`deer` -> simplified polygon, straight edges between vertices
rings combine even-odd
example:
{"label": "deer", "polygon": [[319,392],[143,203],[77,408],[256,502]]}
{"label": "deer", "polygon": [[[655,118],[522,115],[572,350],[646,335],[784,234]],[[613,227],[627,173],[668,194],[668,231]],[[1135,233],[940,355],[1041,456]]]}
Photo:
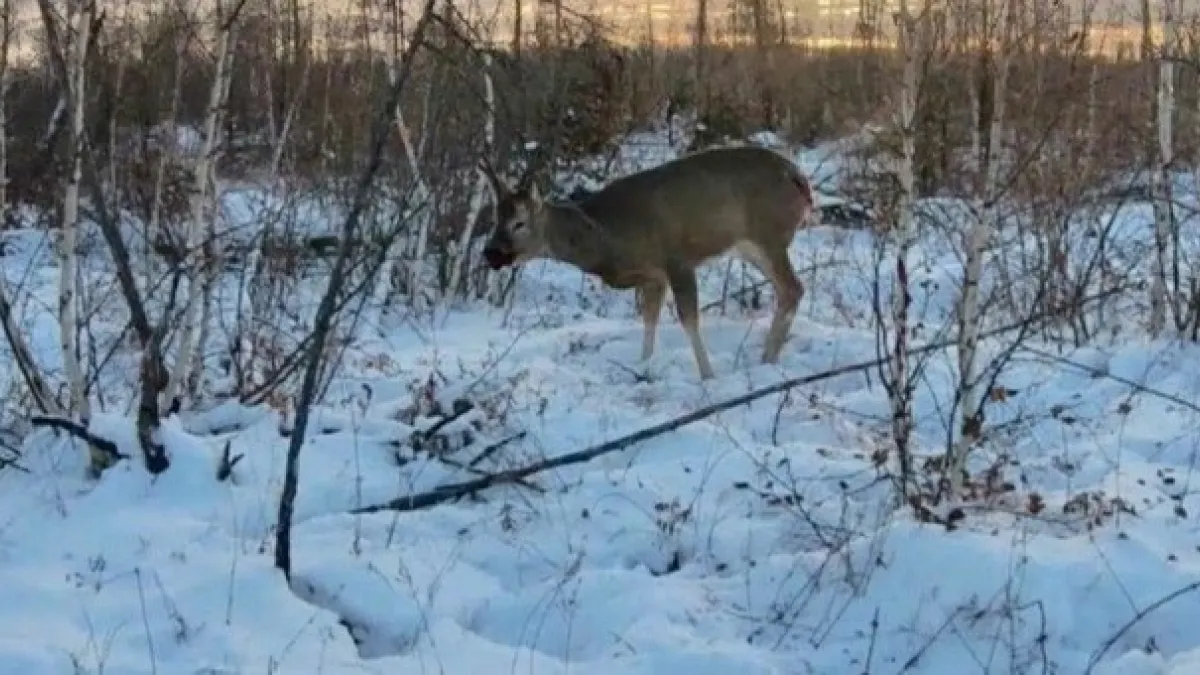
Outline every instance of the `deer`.
{"label": "deer", "polygon": [[811,183],[791,159],[760,145],[704,149],[614,180],[596,192],[575,200],[545,201],[528,175],[510,187],[484,158],[478,167],[490,184],[495,200],[496,222],[482,252],[483,261],[494,271],[544,257],[568,263],[617,290],[633,289],[640,295],[643,330],[641,361],[648,361],[655,351],[656,336],[666,289],[671,289],[678,318],[690,344],[701,381],[715,376],[700,330],[696,268],[732,250],[766,277],[775,289],[775,309],[762,351],[762,364],[777,364],[805,290],[787,254],[797,229],[817,224]]}

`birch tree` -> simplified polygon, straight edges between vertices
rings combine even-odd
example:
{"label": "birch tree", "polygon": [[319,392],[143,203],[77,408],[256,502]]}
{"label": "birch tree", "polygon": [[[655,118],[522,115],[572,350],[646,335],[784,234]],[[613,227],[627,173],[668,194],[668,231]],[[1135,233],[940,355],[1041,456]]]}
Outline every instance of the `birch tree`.
{"label": "birch tree", "polygon": [[[981,439],[983,422],[979,398],[979,376],[976,365],[981,316],[979,292],[983,256],[989,232],[999,230],[1000,222],[997,203],[1003,189],[1000,161],[1014,24],[1012,0],[1001,0],[999,8],[985,3],[982,21],[979,76],[981,86],[985,77],[991,81],[992,98],[986,120],[979,99],[980,86],[972,86],[972,113],[979,116],[972,120],[972,129],[985,129],[985,140],[973,135],[974,217],[964,233],[962,244],[965,255],[963,280],[958,310],[958,380],[956,396],[960,419],[960,434],[950,451],[947,464],[950,498],[960,497],[968,457],[972,447]],[[998,53],[992,54],[992,44],[997,44]],[[994,10],[1000,15],[993,24]]]}
{"label": "birch tree", "polygon": [[1156,133],[1147,145],[1150,162],[1148,179],[1153,207],[1155,255],[1151,277],[1149,333],[1156,338],[1165,328],[1169,309],[1173,305],[1168,277],[1178,277],[1178,265],[1175,256],[1177,234],[1173,208],[1171,204],[1173,196],[1171,168],[1174,160],[1174,141],[1173,124],[1175,113],[1174,65],[1175,49],[1179,38],[1178,17],[1173,0],[1162,0],[1162,32],[1164,36],[1162,47],[1155,53],[1152,28],[1154,24],[1150,0],[1142,0],[1143,37],[1143,58],[1148,65],[1157,62],[1156,95],[1153,100],[1152,111]]}
{"label": "birch tree", "polygon": [[[84,73],[77,66],[86,63],[87,50],[80,48],[79,40],[91,41],[100,26],[95,5],[75,5],[77,11],[69,15],[64,37],[56,13],[48,0],[37,0],[47,40],[50,62],[61,88],[60,103],[53,115],[52,127],[68,116],[61,111],[71,110],[77,124],[70,124],[77,132],[70,140],[72,167],[68,185],[74,184],[74,198],[67,200],[67,206],[74,202],[75,222],[78,218],[78,198],[81,185],[87,187],[100,229],[115,264],[118,284],[128,306],[131,326],[142,347],[140,392],[137,419],[138,438],[144,455],[147,470],[155,474],[165,471],[170,464],[164,448],[153,439],[160,417],[156,397],[164,381],[161,348],[166,321],[156,328],[152,325],[134,274],[128,248],[116,221],[108,211],[107,198],[96,159],[90,145],[83,143],[83,103],[81,87]],[[70,421],[59,420],[49,426],[68,429],[88,441],[92,460],[90,470],[94,476],[117,459],[114,454],[99,447],[86,433],[86,426]],[[74,241],[60,249],[68,255],[67,267],[74,267]],[[72,297],[75,289],[68,287]]]}
{"label": "birch tree", "polygon": [[[447,307],[451,303],[458,290],[461,278],[468,261],[475,224],[482,210],[490,189],[490,182],[481,167],[476,168],[476,181],[471,195],[466,224],[460,237],[452,267],[447,297]],[[490,52],[483,52],[482,57],[482,75],[484,87],[484,152],[490,161],[494,152],[495,140],[495,95],[491,72],[492,59]]]}
{"label": "birch tree", "polygon": [[[414,243],[409,266],[403,273],[412,303],[419,307],[421,300],[420,292],[425,273],[425,260],[430,229],[436,220],[435,204],[432,191],[420,166],[417,147],[405,117],[401,100],[397,100],[392,119],[414,182],[415,207],[420,215],[417,221],[417,235]],[[402,64],[403,38],[402,8],[399,0],[389,0],[387,7],[389,18],[390,47],[387,58],[388,76],[394,81]],[[395,261],[400,258],[408,240],[404,237],[396,237],[392,243],[375,287],[374,303],[380,307],[386,306],[389,297],[394,274]]]}
{"label": "birch tree", "polygon": [[708,0],[697,0],[694,34],[694,76],[695,86],[694,93],[696,98],[693,103],[702,118],[707,112],[710,98],[710,87],[707,64],[709,48],[709,15]]}
{"label": "birch tree", "polygon": [[[267,183],[276,196],[279,192],[284,156],[304,97],[310,86],[310,77],[316,56],[312,53],[314,26],[311,7],[308,20],[303,20],[298,0],[288,0],[288,16],[284,17],[275,11],[273,2],[268,2],[265,17],[255,17],[267,22],[268,26],[282,25],[288,27],[286,39],[280,37],[280,44],[276,45],[273,30],[267,41],[268,53],[265,58],[260,54],[259,75],[268,93],[268,103],[265,107],[271,152],[267,173]],[[273,84],[270,57],[279,52],[289,53],[290,62],[279,63],[279,87]],[[288,87],[288,73],[299,69],[294,86]],[[243,22],[243,31],[249,20],[248,16]],[[233,63],[228,66],[232,74]]]}
{"label": "birch tree", "polygon": [[219,139],[222,118],[231,80],[235,25],[244,0],[240,0],[227,14],[218,3],[217,10],[218,27],[215,70],[209,94],[200,151],[194,163],[193,174],[194,183],[188,198],[190,216],[186,238],[187,250],[195,261],[188,287],[175,361],[160,403],[162,407],[178,405],[176,399],[185,394],[185,380],[191,372],[193,359],[202,360],[202,354],[196,355],[197,335],[204,332],[201,324],[207,317],[206,307],[216,271],[215,259],[215,220],[218,211],[213,172],[213,167],[222,146]]}
{"label": "birch tree", "polygon": [[63,51],[66,69],[65,96],[69,113],[67,164],[70,169],[65,189],[57,251],[59,270],[58,311],[62,363],[69,394],[66,412],[76,416],[85,427],[92,415],[85,391],[84,375],[78,345],[78,290],[79,276],[77,251],[80,214],[81,153],[85,130],[87,62],[93,23],[96,17],[96,4],[90,0],[69,0],[66,13],[67,25],[63,39]]}
{"label": "birch tree", "polygon": [[[78,339],[81,332],[79,302],[81,279],[77,252],[81,185],[84,179],[84,163],[88,55],[101,23],[96,4],[91,0],[68,0],[62,21],[48,0],[38,0],[38,8],[46,38],[50,63],[60,86],[59,99],[50,121],[45,141],[50,145],[63,127],[67,133],[66,164],[68,172],[63,192],[63,204],[59,216],[59,235],[55,245],[59,271],[59,284],[57,302],[60,336],[59,344],[68,398],[66,405],[45,403],[48,409],[76,419],[34,418],[33,423],[44,422],[50,426],[74,430],[74,434],[87,442],[90,460],[89,473],[95,477],[118,458],[92,441],[87,430],[91,415]],[[91,166],[90,181],[98,195],[104,197],[96,169]],[[45,397],[41,386],[34,381],[31,385],[35,399]],[[11,325],[11,305],[1,313],[8,314]],[[26,375],[27,384],[33,376]]]}
{"label": "birch tree", "polygon": [[1177,109],[1175,61],[1181,56],[1182,38],[1181,24],[1183,3],[1175,0],[1162,0],[1163,46],[1160,54],[1157,127],[1160,197],[1154,203],[1161,204],[1155,218],[1155,226],[1160,273],[1163,278],[1164,295],[1167,299],[1178,331],[1184,331],[1186,318],[1179,292],[1182,286],[1179,252],[1180,234],[1174,202],[1175,129],[1174,124]]}
{"label": "birch tree", "polygon": [[[902,64],[901,78],[897,94],[897,104],[893,114],[893,124],[899,137],[899,154],[893,168],[896,194],[892,209],[890,238],[896,255],[892,288],[892,308],[890,342],[882,347],[890,359],[884,368],[883,379],[891,407],[893,442],[898,455],[901,497],[906,501],[915,500],[911,447],[911,438],[913,429],[912,406],[914,383],[909,361],[909,315],[911,304],[908,259],[916,240],[913,212],[915,198],[916,122],[917,93],[920,82],[921,25],[927,21],[931,9],[928,0],[922,13],[914,16],[907,0],[900,0],[898,12],[894,16],[898,30],[897,46]],[[881,324],[881,339],[888,340],[887,329]]]}

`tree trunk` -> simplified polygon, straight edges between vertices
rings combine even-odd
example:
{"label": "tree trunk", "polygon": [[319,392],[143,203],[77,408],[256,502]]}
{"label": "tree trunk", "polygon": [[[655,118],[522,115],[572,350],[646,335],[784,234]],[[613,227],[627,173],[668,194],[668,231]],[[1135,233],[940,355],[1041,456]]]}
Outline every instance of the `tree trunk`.
{"label": "tree trunk", "polygon": [[[989,119],[977,121],[976,126],[986,128],[986,144],[977,148],[975,186],[976,218],[969,227],[963,242],[965,256],[963,284],[958,313],[958,361],[959,379],[957,389],[958,408],[960,416],[960,433],[951,450],[947,463],[949,498],[954,499],[961,495],[969,453],[982,436],[982,417],[976,361],[981,317],[978,292],[982,271],[982,260],[989,232],[998,230],[1001,225],[996,204],[1002,188],[1000,165],[1013,26],[1013,9],[1011,0],[1001,0],[999,54],[988,62],[993,66],[991,72],[981,71],[979,77],[991,79],[992,96]],[[991,37],[992,31],[985,28],[984,35]]]}
{"label": "tree trunk", "polygon": [[414,31],[414,37],[407,47],[397,75],[392,81],[388,97],[373,128],[367,163],[355,189],[352,205],[343,223],[338,250],[325,292],[322,297],[314,318],[311,341],[305,357],[307,361],[296,410],[294,426],[288,449],[276,527],[275,564],[290,582],[292,568],[290,538],[295,498],[298,486],[299,456],[304,443],[309,413],[314,402],[325,344],[333,322],[337,298],[344,284],[349,257],[361,219],[371,197],[375,178],[382,164],[384,151],[394,119],[394,113],[409,76],[412,61],[418,48],[423,42],[426,29],[433,15],[434,0],[426,0],[421,17]]}
{"label": "tree trunk", "polygon": [[[453,265],[447,295],[447,306],[452,303],[459,289],[460,280],[468,261],[475,224],[486,200],[489,189],[488,178],[482,170],[477,170],[477,179],[472,195],[466,223],[461,235]],[[482,59],[482,74],[484,82],[485,115],[484,126],[484,152],[490,162],[494,160],[495,124],[494,112],[495,100],[494,88],[490,70],[492,65],[491,54],[484,52]],[[463,294],[470,295],[469,289],[465,289]]]}
{"label": "tree trunk", "polygon": [[907,0],[900,0],[898,44],[903,67],[895,125],[900,131],[901,151],[895,174],[899,188],[895,208],[895,219],[892,235],[896,256],[893,292],[892,340],[889,369],[889,398],[892,410],[893,439],[900,464],[902,498],[908,503],[915,499],[911,447],[911,437],[913,429],[912,408],[913,385],[910,372],[909,315],[911,300],[909,289],[908,256],[915,243],[915,233],[912,210],[915,197],[916,142],[915,138],[916,100],[919,84],[919,62],[918,19],[910,13]]}
{"label": "tree trunk", "polygon": [[167,382],[160,408],[175,408],[183,397],[193,395],[186,387],[192,361],[196,356],[197,334],[203,332],[199,326],[205,296],[211,291],[212,279],[217,270],[214,220],[216,216],[213,169],[221,145],[218,140],[231,75],[233,55],[233,33],[237,16],[236,11],[228,18],[219,15],[220,24],[214,78],[211,86],[204,127],[204,140],[198,157],[193,168],[194,182],[189,199],[190,220],[188,229],[187,248],[195,263],[189,281],[175,363]]}
{"label": "tree trunk", "polygon": [[[86,70],[91,21],[95,6],[74,1],[68,5],[68,21],[70,25],[64,46],[67,77],[65,87],[70,119],[69,125],[68,162],[71,167],[64,196],[58,254],[60,276],[58,302],[60,341],[64,369],[69,391],[68,413],[76,415],[85,427],[90,420],[90,405],[85,392],[83,371],[77,341],[79,329],[77,292],[79,280],[78,262],[76,248],[79,219],[82,145],[84,139]],[[93,452],[93,470],[99,471],[105,467],[95,465],[98,456]]]}

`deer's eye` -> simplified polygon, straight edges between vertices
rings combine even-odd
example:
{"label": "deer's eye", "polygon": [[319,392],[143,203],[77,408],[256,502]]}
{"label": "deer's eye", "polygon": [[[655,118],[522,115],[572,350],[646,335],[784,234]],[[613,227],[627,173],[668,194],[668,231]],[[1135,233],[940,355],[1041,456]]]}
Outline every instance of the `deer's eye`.
{"label": "deer's eye", "polygon": [[526,229],[527,225],[526,221],[522,220],[512,222],[510,226],[510,231],[515,234],[518,234],[522,232]]}

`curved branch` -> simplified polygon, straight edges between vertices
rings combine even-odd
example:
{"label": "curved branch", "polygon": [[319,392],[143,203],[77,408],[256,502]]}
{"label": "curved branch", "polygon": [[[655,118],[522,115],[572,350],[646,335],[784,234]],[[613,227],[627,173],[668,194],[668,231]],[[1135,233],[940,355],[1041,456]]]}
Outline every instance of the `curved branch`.
{"label": "curved branch", "polygon": [[33,416],[29,422],[35,427],[43,427],[63,431],[76,438],[80,439],[109,456],[116,459],[127,459],[128,455],[120,452],[115,442],[95,435],[81,424],[72,420],[53,416]]}

